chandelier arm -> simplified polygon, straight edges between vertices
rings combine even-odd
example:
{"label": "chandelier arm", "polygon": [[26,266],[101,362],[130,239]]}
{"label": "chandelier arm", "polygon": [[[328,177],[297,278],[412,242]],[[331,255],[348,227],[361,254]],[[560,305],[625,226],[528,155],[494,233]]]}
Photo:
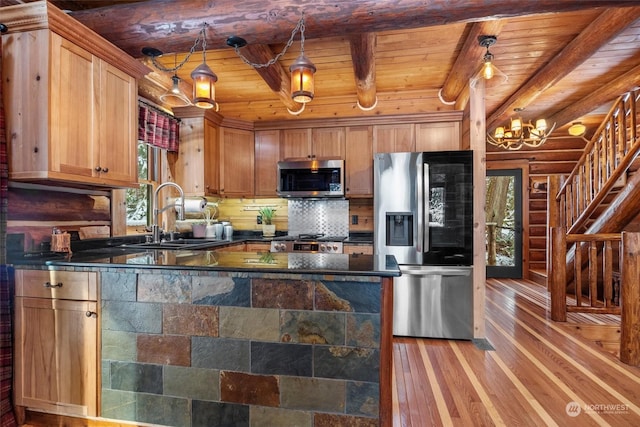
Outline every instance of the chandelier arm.
{"label": "chandelier arm", "polygon": [[289,39],[281,52],[276,55],[276,56],[265,63],[253,63],[240,52],[240,47],[237,45],[233,46],[236,53],[246,64],[251,66],[254,68],[265,68],[270,66],[276,63],[288,50],[292,45],[294,41],[296,35],[299,30],[301,33],[301,41],[302,49],[303,51],[304,39],[304,13],[301,18],[298,22],[296,26],[292,31]]}
{"label": "chandelier arm", "polygon": [[157,61],[156,56],[151,56],[151,60],[155,67],[162,71],[167,72],[174,72],[182,68],[189,59],[194,52],[202,38],[203,50],[203,58],[205,54],[206,42],[206,29],[208,24],[205,22],[196,39],[188,54],[185,57],[180,63],[173,67],[166,67]]}

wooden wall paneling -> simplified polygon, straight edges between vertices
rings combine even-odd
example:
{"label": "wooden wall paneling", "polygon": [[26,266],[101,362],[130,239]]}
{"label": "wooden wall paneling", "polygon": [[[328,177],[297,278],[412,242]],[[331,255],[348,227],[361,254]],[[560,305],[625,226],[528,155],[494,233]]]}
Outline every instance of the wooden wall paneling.
{"label": "wooden wall paneling", "polygon": [[111,236],[123,236],[127,235],[127,217],[126,194],[126,189],[111,190]]}
{"label": "wooden wall paneling", "polygon": [[218,219],[231,222],[235,230],[258,231],[262,231],[262,226],[258,224],[256,219],[259,209],[264,206],[272,207],[277,211],[272,221],[276,226],[276,231],[284,231],[288,229],[288,200],[280,198],[267,198],[261,199],[248,198],[244,199],[236,198],[223,198],[218,203],[219,212]]}
{"label": "wooden wall paneling", "polygon": [[[349,232],[374,232],[374,225],[373,198],[363,199],[351,199],[349,202]],[[353,217],[357,215],[357,224],[353,224]]]}

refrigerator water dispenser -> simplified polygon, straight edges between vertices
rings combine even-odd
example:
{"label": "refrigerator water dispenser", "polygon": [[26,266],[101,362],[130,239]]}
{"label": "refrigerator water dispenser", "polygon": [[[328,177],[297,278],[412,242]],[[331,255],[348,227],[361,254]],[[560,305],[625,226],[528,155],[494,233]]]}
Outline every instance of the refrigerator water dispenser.
{"label": "refrigerator water dispenser", "polygon": [[409,212],[386,212],[386,246],[413,246],[413,214]]}

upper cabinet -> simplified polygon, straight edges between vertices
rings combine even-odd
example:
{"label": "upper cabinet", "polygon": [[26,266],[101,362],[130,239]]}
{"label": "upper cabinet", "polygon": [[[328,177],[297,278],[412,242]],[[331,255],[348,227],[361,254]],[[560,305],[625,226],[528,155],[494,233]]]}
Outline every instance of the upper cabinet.
{"label": "upper cabinet", "polygon": [[277,196],[277,164],[280,159],[280,130],[264,130],[255,132],[255,195],[260,196],[273,197]]}
{"label": "upper cabinet", "polygon": [[433,123],[424,123],[416,124],[416,147],[415,151],[421,152],[426,151],[453,151],[460,150],[461,141],[460,122],[435,122]]}
{"label": "upper cabinet", "polygon": [[345,163],[346,177],[346,197],[371,197],[373,194],[373,157],[372,128],[369,126],[354,126],[345,128],[346,152],[346,159]]}
{"label": "upper cabinet", "polygon": [[254,138],[254,132],[247,130],[222,127],[220,130],[220,194],[229,197],[250,197],[254,195],[254,151],[255,147]]}
{"label": "upper cabinet", "polygon": [[345,159],[345,134],[344,127],[334,127],[332,128],[321,128],[287,129],[282,131],[281,159],[300,158],[320,158]]}
{"label": "upper cabinet", "polygon": [[175,159],[174,174],[176,180],[181,186],[187,196],[198,196],[217,195],[219,191],[219,158],[218,125],[204,116],[208,110],[197,109],[195,117],[182,116],[180,124],[180,139],[177,159]]}
{"label": "upper cabinet", "polygon": [[3,21],[10,31],[2,36],[4,95],[9,104],[6,110],[6,122],[9,138],[9,179],[16,181],[42,181],[110,187],[129,187],[137,184],[137,80],[150,70],[47,2],[36,2],[3,9]]}
{"label": "upper cabinet", "polygon": [[415,151],[415,131],[414,124],[395,124],[391,125],[375,125],[373,128],[373,147],[374,153],[387,152],[411,152]]}

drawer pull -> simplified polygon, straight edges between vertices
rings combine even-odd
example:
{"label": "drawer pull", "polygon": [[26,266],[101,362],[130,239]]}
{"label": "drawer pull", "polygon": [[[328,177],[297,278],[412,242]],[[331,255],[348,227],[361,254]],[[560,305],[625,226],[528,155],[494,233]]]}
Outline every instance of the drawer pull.
{"label": "drawer pull", "polygon": [[64,285],[62,284],[64,283],[60,282],[56,284],[52,284],[49,282],[45,282],[43,286],[47,288],[60,288]]}
{"label": "drawer pull", "polygon": [[95,318],[97,317],[97,313],[95,312],[90,311],[86,311],[85,315],[87,315],[85,316],[91,318]]}

